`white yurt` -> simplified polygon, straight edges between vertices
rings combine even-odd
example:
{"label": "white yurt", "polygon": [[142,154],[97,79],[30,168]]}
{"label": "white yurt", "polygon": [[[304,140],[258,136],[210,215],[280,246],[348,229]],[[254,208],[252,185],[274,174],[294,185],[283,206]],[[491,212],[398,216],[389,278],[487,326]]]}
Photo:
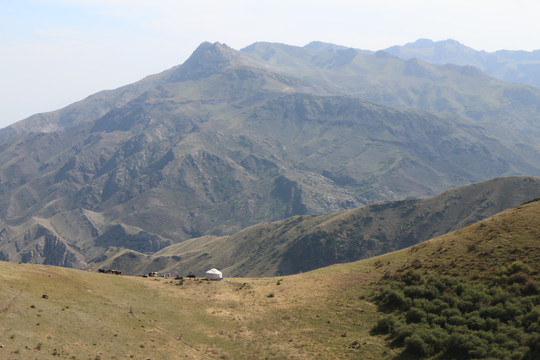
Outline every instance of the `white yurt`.
{"label": "white yurt", "polygon": [[222,272],[214,268],[213,269],[206,271],[205,275],[207,280],[222,280]]}

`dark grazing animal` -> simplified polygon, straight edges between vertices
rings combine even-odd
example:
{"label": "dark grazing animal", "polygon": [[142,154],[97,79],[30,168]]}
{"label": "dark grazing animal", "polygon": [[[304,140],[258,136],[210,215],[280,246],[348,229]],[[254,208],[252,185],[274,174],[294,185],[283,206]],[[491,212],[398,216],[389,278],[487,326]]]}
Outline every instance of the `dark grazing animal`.
{"label": "dark grazing animal", "polygon": [[98,272],[101,273],[112,274],[117,275],[121,275],[122,273],[123,272],[119,270],[107,269],[108,270],[102,269],[98,269]]}

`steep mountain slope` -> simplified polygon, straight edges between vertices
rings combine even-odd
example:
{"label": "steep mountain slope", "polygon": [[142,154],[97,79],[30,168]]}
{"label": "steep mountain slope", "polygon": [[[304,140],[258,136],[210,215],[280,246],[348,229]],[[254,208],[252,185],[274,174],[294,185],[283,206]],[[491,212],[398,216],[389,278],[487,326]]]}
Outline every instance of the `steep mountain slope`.
{"label": "steep mountain slope", "polygon": [[107,90],[99,92],[59,110],[51,112],[36,114],[0,130],[0,142],[17,136],[27,134],[33,132],[49,132],[60,131],[90,121],[97,119],[112,110],[122,106],[163,82],[162,76],[158,75],[149,76],[141,81],[112,90]]}
{"label": "steep mountain slope", "polygon": [[420,59],[424,61],[436,64],[453,64],[463,66],[473,66],[478,68],[489,75],[509,82],[522,83],[534,86],[540,89],[540,50],[530,51],[521,51],[499,50],[494,52],[478,51],[464,45],[454,40],[437,41],[437,42],[427,39],[418,39],[417,41],[400,46],[393,46],[384,50],[385,51],[406,60],[414,58]]}
{"label": "steep mountain slope", "polygon": [[[299,198],[287,193],[295,189],[295,183],[280,175],[276,163],[241,151],[242,138],[233,132],[222,132],[235,123],[234,113],[239,109],[301,87],[306,92],[317,92],[300,80],[243,66],[242,59],[233,50],[217,44],[203,44],[184,65],[162,74],[160,85],[101,117],[72,126],[63,131],[49,132],[38,123],[28,135],[3,142],[2,160],[2,218],[4,222],[2,258],[7,259],[81,267],[81,251],[88,260],[108,246],[122,244],[138,250],[151,252],[177,241],[209,232],[229,232],[270,218],[277,219],[306,211]],[[355,204],[354,197],[344,192],[343,197]],[[44,253],[61,253],[51,258]],[[245,161],[245,167],[234,161]]]}
{"label": "steep mountain slope", "polygon": [[[376,295],[399,281],[416,281],[406,294],[413,296],[426,288],[420,280],[434,278],[450,283],[443,299],[432,303],[425,299],[401,297],[407,302],[448,310],[429,318],[437,321],[446,320],[446,314],[456,315],[451,321],[462,321],[462,310],[471,305],[470,296],[484,296],[483,301],[498,301],[494,308],[486,303],[461,326],[446,326],[447,330],[466,336],[455,336],[450,348],[441,347],[440,352],[464,349],[480,351],[486,344],[490,351],[505,347],[511,348],[506,357],[537,359],[539,344],[529,340],[537,335],[538,317],[533,305],[516,308],[515,304],[534,304],[536,295],[529,293],[539,285],[540,248],[537,241],[540,236],[540,201],[513,208],[449,234],[400,251],[357,262],[337,265],[298,275],[275,278],[232,278],[219,282],[179,281],[108,275],[49,266],[0,262],[0,356],[6,358],[49,359],[53,357],[80,359],[97,358],[143,358],[176,359],[180,357],[203,359],[281,358],[296,359],[336,358],[341,359],[421,358],[423,354],[411,354],[388,342],[388,335],[376,335],[372,330],[387,314],[380,312]],[[482,330],[483,340],[470,348],[465,346],[478,337],[468,329],[468,324],[482,326],[483,322],[497,325],[496,330]],[[515,315],[509,320],[491,318],[498,308]],[[429,340],[442,340],[440,329],[434,329]],[[511,299],[502,298],[507,294],[498,288],[505,286],[514,293]],[[423,329],[422,324],[411,322],[401,328]],[[508,271],[520,264],[521,272],[507,277]],[[454,355],[449,358],[472,357],[467,353]],[[454,294],[453,289],[460,286],[463,295]],[[490,284],[497,292],[484,291]],[[394,286],[394,295],[402,290]],[[424,344],[408,340],[407,344]]]}
{"label": "steep mountain slope", "polygon": [[[504,138],[496,138],[491,131],[460,117],[446,117],[415,110],[398,109],[367,102],[343,91],[346,82],[338,86],[336,73],[320,71],[322,82],[274,65],[275,55],[266,62],[220,44],[204,43],[181,65],[118,90],[98,94],[62,110],[26,120],[0,132],[0,202],[0,259],[51,264],[84,268],[89,261],[102,258],[110,247],[151,254],[173,244],[205,235],[229,235],[253,224],[284,219],[295,215],[324,214],[357,207],[370,202],[433,195],[452,187],[498,176],[519,174],[540,175],[540,158],[533,125],[522,134],[507,130]],[[348,66],[355,63],[358,53],[350,58],[329,52],[319,55],[319,62],[331,62],[341,72],[364,77],[362,67]],[[370,66],[388,69],[387,57],[369,57]],[[494,91],[489,78],[480,77],[482,88]],[[514,103],[516,116],[529,110]],[[291,59],[304,61],[305,49],[293,48],[302,55]],[[495,130],[498,118],[489,121]],[[449,82],[463,84],[459,77]],[[526,126],[520,117],[515,122]],[[404,62],[392,57],[395,64]]]}
{"label": "steep mountain slope", "polygon": [[218,267],[230,276],[270,276],[302,272],[337,263],[348,262],[370,257],[404,248],[452,231],[487,217],[532,198],[540,197],[540,178],[522,177],[496,179],[453,189],[427,199],[379,203],[329,215],[313,216],[299,216],[278,222],[255,225],[229,237],[206,237],[190,240],[164,248],[151,256],[121,249],[111,249],[106,257],[93,264],[94,268],[101,267],[118,268],[133,274],[138,274],[155,271],[183,274],[193,272],[202,275],[207,268]]}

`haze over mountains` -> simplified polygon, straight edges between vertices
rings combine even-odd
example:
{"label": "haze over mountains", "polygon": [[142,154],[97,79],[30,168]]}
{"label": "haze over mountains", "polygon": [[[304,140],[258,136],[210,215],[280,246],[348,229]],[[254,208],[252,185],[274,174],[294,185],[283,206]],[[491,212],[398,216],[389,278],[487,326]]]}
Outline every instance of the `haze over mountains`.
{"label": "haze over mountains", "polygon": [[420,39],[412,43],[409,43],[403,46],[395,46],[385,49],[385,51],[406,60],[413,58],[436,64],[452,64],[464,66],[467,65],[476,67],[489,75],[506,81],[531,85],[536,87],[540,87],[540,50],[530,51],[519,51],[501,50],[493,52],[479,51],[473,49],[451,39],[443,41],[434,42],[428,39]]}
{"label": "haze over mountains", "polygon": [[[318,42],[302,47],[258,42],[238,52],[222,44],[202,43],[184,64],[115,90],[100,92],[58,111],[33,116],[0,131],[0,260],[41,263],[83,268],[93,261],[104,263],[119,256],[118,248],[133,250],[128,255],[138,259],[184,241],[206,235],[231,235],[251,225],[301,215],[328,214],[375,202],[432,196],[453,187],[502,176],[519,175],[540,176],[540,90],[534,87],[497,80],[470,66],[436,65],[415,59],[404,60],[385,52],[369,53]],[[520,178],[507,181],[520,184],[513,192],[513,200],[485,197],[479,204],[493,203],[492,209],[497,211],[537,196],[537,178]],[[346,256],[339,253],[318,263],[281,265],[284,274],[382,252],[385,244],[376,243],[372,252],[361,251],[361,242]],[[450,223],[414,238],[417,242],[452,229],[478,210],[471,209]],[[237,264],[236,273],[259,271],[259,275],[280,270],[277,264],[257,270]],[[396,242],[403,233],[391,230]],[[370,229],[366,239],[377,233]]]}

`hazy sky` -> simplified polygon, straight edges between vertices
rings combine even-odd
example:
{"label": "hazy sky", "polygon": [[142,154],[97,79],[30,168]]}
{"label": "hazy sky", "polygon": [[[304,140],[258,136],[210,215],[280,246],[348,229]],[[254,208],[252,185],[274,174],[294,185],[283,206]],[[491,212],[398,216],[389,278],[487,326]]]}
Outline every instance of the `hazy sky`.
{"label": "hazy sky", "polygon": [[443,40],[451,38],[478,50],[520,49],[529,50],[540,49],[540,0],[378,0],[362,1],[335,0],[325,1],[311,0],[273,1],[257,0],[0,0],[0,128],[39,112],[55,110],[101,90],[115,88],[183,63],[202,41],[225,43],[235,49],[240,49],[257,41],[270,41],[302,46],[314,40],[324,41],[361,49],[378,50],[424,38]]}

